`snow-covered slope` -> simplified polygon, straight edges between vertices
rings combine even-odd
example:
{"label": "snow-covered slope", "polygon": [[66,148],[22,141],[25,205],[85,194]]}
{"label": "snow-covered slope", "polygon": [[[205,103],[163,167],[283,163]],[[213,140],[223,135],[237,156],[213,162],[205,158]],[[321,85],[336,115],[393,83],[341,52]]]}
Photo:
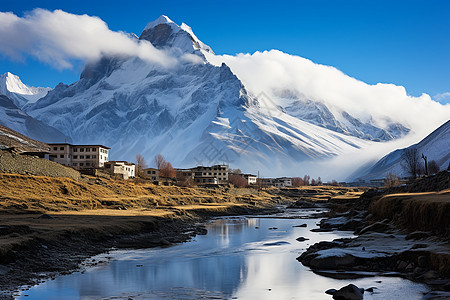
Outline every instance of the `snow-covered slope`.
{"label": "snow-covered slope", "polygon": [[52,88],[44,87],[31,87],[26,85],[21,81],[19,77],[9,72],[5,72],[7,73],[0,75],[0,95],[4,95],[11,99],[18,107],[22,108],[25,104],[29,103],[33,103],[46,95]]}
{"label": "snow-covered slope", "polygon": [[[411,130],[409,121],[384,112],[385,108],[373,115],[367,110],[355,110],[352,105],[342,105],[328,94],[301,93],[299,89],[308,87],[312,82],[291,89],[275,80],[268,84],[269,92],[261,92],[251,79],[260,71],[251,64],[245,73],[232,59],[223,64],[224,57],[214,55],[210,47],[201,42],[186,24],[179,26],[164,15],[146,26],[139,39],[150,42],[157,48],[173,56],[178,62],[175,66],[167,67],[145,61],[137,57],[105,57],[86,66],[78,81],[69,86],[61,84],[36,103],[27,104],[24,109],[31,115],[71,136],[75,143],[100,143],[112,147],[111,159],[134,160],[137,153],[142,153],[149,161],[156,154],[161,153],[176,166],[182,167],[200,164],[226,163],[251,171],[261,170],[270,175],[304,174],[303,162],[317,161],[336,157],[342,154],[356,153],[370,149],[372,145],[402,137]],[[285,68],[301,65],[306,62],[296,59],[286,62]],[[360,93],[352,98],[357,99],[366,92],[362,88]],[[304,69],[311,69],[307,61]]]}
{"label": "snow-covered slope", "polygon": [[152,43],[153,46],[160,49],[177,49],[184,53],[199,53],[198,49],[214,54],[211,48],[199,40],[195,35],[190,27],[184,23],[180,26],[176,24],[166,16],[163,15],[156,20],[147,24],[140,37],[141,40],[146,40]]}
{"label": "snow-covered slope", "polygon": [[393,173],[400,177],[407,177],[408,175],[402,166],[402,155],[406,149],[416,148],[421,156],[422,152],[427,158],[429,163],[430,161],[435,160],[442,171],[445,170],[449,166],[450,156],[450,120],[449,120],[418,143],[403,149],[398,149],[385,156],[370,168],[368,172],[364,172],[355,175],[355,178],[362,178],[368,180],[372,179],[385,178],[387,173]]}
{"label": "snow-covered slope", "polygon": [[0,124],[29,137],[33,139],[48,143],[53,142],[69,142],[72,140],[63,134],[62,132],[35,119],[30,116],[16,106],[11,99],[3,95],[0,95]]}

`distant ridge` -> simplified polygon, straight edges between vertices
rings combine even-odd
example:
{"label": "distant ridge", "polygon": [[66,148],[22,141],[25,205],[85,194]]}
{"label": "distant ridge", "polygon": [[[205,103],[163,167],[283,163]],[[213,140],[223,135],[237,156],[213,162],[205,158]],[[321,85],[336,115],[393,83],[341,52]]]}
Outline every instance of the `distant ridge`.
{"label": "distant ridge", "polygon": [[[365,180],[385,178],[387,173],[393,173],[400,177],[407,177],[408,175],[403,168],[401,164],[402,159],[402,155],[406,149],[417,148],[420,155],[424,154],[428,158],[428,163],[435,159],[441,171],[447,169],[450,161],[450,119],[418,143],[403,149],[398,149],[390,153],[382,158],[372,166],[368,172],[361,174],[354,175],[354,179],[360,178]],[[423,163],[422,159],[420,162]]]}

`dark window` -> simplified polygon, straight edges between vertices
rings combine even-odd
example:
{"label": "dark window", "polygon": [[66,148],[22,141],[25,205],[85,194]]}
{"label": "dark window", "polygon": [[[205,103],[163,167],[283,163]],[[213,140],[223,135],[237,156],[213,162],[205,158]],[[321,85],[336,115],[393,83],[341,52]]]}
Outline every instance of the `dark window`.
{"label": "dark window", "polygon": [[84,163],[80,163],[80,166],[84,166]]}
{"label": "dark window", "polygon": [[79,156],[75,155],[74,154],[73,159],[77,159],[78,157]]}
{"label": "dark window", "polygon": [[73,152],[78,152],[78,150],[79,149],[75,148],[74,147]]}
{"label": "dark window", "polygon": [[90,155],[86,155],[86,159],[90,159]]}
{"label": "dark window", "polygon": [[60,150],[64,150],[64,147],[60,147]]}
{"label": "dark window", "polygon": [[60,158],[64,158],[64,155],[60,155]]}
{"label": "dark window", "polygon": [[80,152],[84,152],[84,148],[80,148]]}
{"label": "dark window", "polygon": [[80,159],[84,159],[84,155],[80,155]]}
{"label": "dark window", "polygon": [[77,166],[78,164],[77,163],[73,163],[73,166]]}
{"label": "dark window", "polygon": [[90,163],[88,162],[86,162],[86,166],[90,166]]}
{"label": "dark window", "polygon": [[95,152],[96,150],[96,148],[92,148],[92,151]]}
{"label": "dark window", "polygon": [[95,160],[96,156],[97,155],[92,155],[92,159],[93,157]]}
{"label": "dark window", "polygon": [[53,147],[53,150],[56,151],[57,151],[57,147]]}

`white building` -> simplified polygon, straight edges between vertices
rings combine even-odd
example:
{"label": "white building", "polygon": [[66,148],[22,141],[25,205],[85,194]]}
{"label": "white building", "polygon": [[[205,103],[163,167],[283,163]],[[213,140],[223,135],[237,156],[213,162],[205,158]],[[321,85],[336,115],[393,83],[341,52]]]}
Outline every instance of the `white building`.
{"label": "white building", "polygon": [[264,186],[271,186],[280,188],[283,187],[288,187],[292,186],[292,178],[284,177],[280,177],[282,178],[266,178],[262,179],[262,182]]}
{"label": "white building", "polygon": [[109,151],[110,148],[102,145],[74,145],[66,143],[49,143],[50,148],[49,159],[60,164],[78,169],[102,168],[107,161],[108,163]]}
{"label": "white building", "polygon": [[247,181],[248,185],[255,185],[257,184],[257,180],[259,178],[255,175],[249,174],[244,174],[242,175]]}
{"label": "white building", "polygon": [[105,169],[112,175],[118,174],[123,176],[124,179],[135,178],[136,166],[134,163],[129,163],[125,161],[110,161],[106,163],[105,164]]}

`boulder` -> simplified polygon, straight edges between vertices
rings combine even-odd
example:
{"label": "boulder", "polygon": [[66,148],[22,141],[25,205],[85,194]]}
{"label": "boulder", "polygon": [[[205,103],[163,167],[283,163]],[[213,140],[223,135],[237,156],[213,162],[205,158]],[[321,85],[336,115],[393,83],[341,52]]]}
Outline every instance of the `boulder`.
{"label": "boulder", "polygon": [[305,222],[304,224],[292,226],[295,227],[307,227],[307,225]]}
{"label": "boulder", "polygon": [[335,270],[333,269],[338,269],[344,267],[351,267],[355,265],[356,263],[356,258],[350,254],[346,254],[342,256],[320,256],[320,255],[312,259],[309,263],[310,267],[314,269],[322,269],[320,270],[328,269]]}
{"label": "boulder", "polygon": [[300,242],[302,242],[310,239],[308,238],[302,237],[298,237],[296,240]]}
{"label": "boulder", "polygon": [[359,289],[356,285],[350,284],[344,287],[343,287],[332,294],[333,298],[333,299],[340,300],[359,300],[363,299],[363,297],[364,289]]}

